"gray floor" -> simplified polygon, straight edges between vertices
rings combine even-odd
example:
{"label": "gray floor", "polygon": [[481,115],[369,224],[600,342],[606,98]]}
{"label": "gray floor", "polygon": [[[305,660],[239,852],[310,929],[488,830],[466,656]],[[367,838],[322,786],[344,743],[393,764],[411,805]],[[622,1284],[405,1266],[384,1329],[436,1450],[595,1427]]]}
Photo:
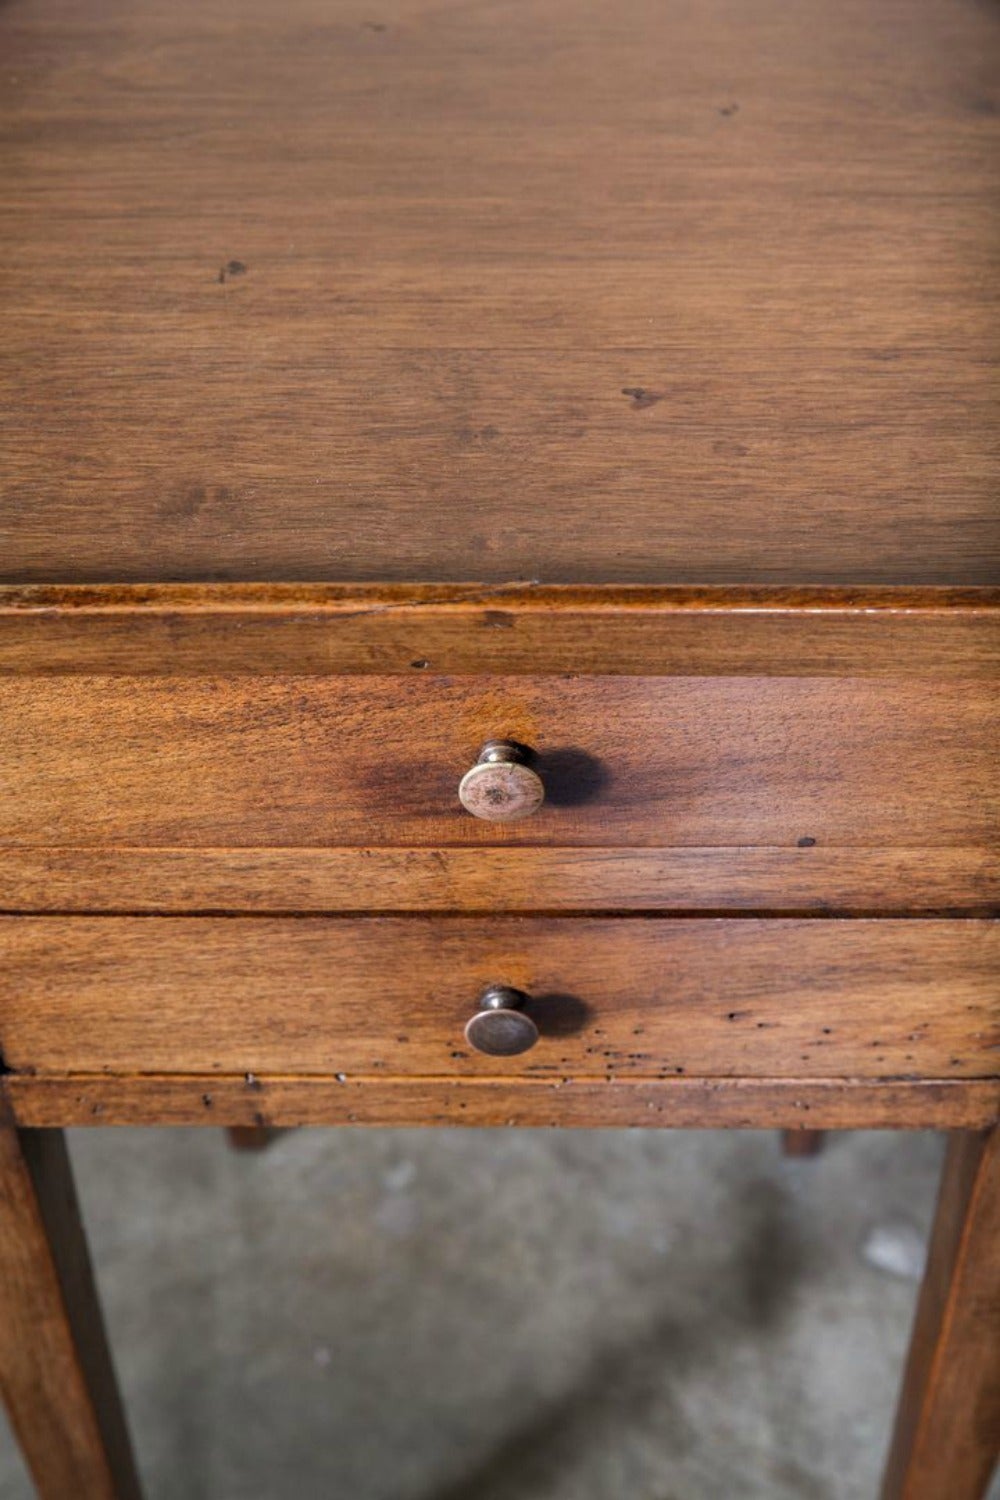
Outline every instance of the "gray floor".
{"label": "gray floor", "polygon": [[[74,1132],[71,1147],[149,1500],[744,1500],[870,1500],[874,1496],[915,1294],[917,1264],[932,1205],[942,1141],[930,1135],[859,1134],[832,1138],[818,1161],[783,1161],[774,1133],[459,1131],[300,1131],[286,1134],[263,1156],[231,1154],[218,1130]],[[0,1500],[21,1500],[30,1493],[6,1429],[0,1433]]]}

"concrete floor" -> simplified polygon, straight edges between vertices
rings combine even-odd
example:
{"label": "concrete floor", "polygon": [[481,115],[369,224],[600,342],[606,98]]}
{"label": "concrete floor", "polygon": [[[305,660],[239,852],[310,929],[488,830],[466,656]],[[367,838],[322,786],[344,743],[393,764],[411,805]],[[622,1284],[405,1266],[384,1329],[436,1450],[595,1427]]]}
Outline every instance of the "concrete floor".
{"label": "concrete floor", "polygon": [[[265,1155],[233,1154],[219,1130],[74,1131],[70,1143],[149,1500],[774,1500],[872,1500],[885,1446],[941,1155],[941,1139],[928,1135],[858,1134],[828,1138],[828,1151],[816,1161],[784,1161],[774,1133],[463,1131],[301,1131],[284,1134]],[[0,1500],[21,1500],[31,1494],[7,1431],[0,1432]]]}

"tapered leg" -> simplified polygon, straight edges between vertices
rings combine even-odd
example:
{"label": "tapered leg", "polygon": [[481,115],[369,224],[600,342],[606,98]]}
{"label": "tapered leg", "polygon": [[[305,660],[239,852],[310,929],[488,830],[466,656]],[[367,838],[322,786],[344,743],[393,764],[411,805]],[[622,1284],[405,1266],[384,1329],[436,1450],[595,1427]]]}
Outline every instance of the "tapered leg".
{"label": "tapered leg", "polygon": [[956,1132],[949,1142],[927,1267],[919,1298],[891,1450],[882,1492],[883,1500],[981,1500],[1000,1452],[1000,1128],[984,1133]]}
{"label": "tapered leg", "polygon": [[265,1150],[281,1132],[277,1129],[261,1126],[236,1126],[226,1128],[229,1146],[234,1150],[255,1152]]}
{"label": "tapered leg", "polygon": [[41,1500],[139,1500],[140,1491],[106,1340],[62,1131],[16,1129],[0,1124],[0,1390]]}
{"label": "tapered leg", "polygon": [[782,1132],[782,1146],[785,1157],[811,1157],[817,1155],[822,1149],[825,1132],[805,1129],[803,1130],[786,1130]]}

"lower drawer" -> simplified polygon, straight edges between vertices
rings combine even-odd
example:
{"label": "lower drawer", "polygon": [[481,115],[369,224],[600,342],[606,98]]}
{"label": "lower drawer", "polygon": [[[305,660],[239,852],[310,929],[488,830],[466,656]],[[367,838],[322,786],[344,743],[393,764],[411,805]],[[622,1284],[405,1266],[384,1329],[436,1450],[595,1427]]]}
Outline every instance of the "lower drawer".
{"label": "lower drawer", "polygon": [[[362,1077],[566,1077],[975,1078],[995,1075],[1000,1028],[1000,924],[978,919],[941,920],[588,918],[394,916],[357,918],[11,917],[0,919],[0,1043],[7,1068],[16,1073],[290,1074]],[[540,1035],[532,1049],[514,1057],[483,1056],[468,1046],[463,1029],[490,984],[522,990]]]}

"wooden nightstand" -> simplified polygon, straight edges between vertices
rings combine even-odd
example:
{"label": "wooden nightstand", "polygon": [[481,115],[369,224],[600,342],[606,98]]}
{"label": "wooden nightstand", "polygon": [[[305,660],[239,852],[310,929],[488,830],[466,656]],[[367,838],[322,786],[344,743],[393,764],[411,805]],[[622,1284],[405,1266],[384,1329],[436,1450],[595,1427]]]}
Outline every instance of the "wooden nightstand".
{"label": "wooden nightstand", "polygon": [[1000,109],[1000,31],[992,8],[966,0],[680,4],[394,0],[374,11],[345,1],[23,2],[0,13],[7,398],[0,536],[0,1384],[45,1500],[116,1500],[138,1493],[58,1131],[75,1124],[401,1124],[944,1128],[954,1132],[885,1487],[886,1500],[974,1500],[987,1484],[1000,1430],[997,826],[998,629],[995,198]]}

